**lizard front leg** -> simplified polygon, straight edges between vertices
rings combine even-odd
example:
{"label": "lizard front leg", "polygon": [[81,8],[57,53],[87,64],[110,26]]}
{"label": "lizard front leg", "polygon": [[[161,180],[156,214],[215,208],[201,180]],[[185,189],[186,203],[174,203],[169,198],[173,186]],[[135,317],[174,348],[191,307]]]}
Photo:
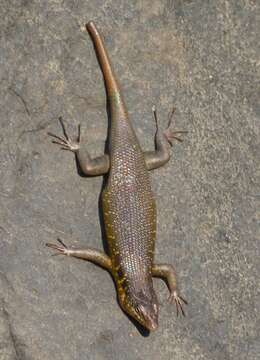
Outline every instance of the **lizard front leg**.
{"label": "lizard front leg", "polygon": [[173,266],[168,264],[154,264],[152,270],[152,276],[161,278],[166,282],[170,292],[170,294],[169,298],[170,302],[175,301],[177,314],[178,317],[179,311],[180,309],[182,314],[185,317],[185,313],[183,309],[183,305],[182,302],[187,305],[188,304],[186,300],[181,296],[179,295],[177,285],[177,279],[175,270]]}
{"label": "lizard front leg", "polygon": [[46,243],[46,246],[51,248],[57,251],[56,255],[63,255],[70,256],[92,262],[102,267],[111,272],[112,271],[112,267],[110,257],[98,250],[89,248],[84,249],[80,249],[68,248],[61,239],[58,238],[58,244],[50,243]]}
{"label": "lizard front leg", "polygon": [[73,141],[68,135],[64,124],[62,118],[59,118],[62,128],[64,137],[61,137],[49,132],[48,134],[53,138],[52,142],[61,146],[61,149],[71,151],[75,153],[81,170],[85,175],[92,176],[102,175],[106,174],[109,170],[110,166],[109,156],[106,154],[92,159],[89,154],[87,150],[81,147],[80,138],[80,125],[78,128],[78,136],[76,141]]}

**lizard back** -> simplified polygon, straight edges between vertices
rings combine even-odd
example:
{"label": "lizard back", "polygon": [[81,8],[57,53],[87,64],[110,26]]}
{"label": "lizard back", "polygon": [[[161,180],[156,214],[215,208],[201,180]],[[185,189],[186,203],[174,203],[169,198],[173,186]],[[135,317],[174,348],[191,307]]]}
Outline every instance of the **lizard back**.
{"label": "lizard back", "polygon": [[126,113],[112,120],[112,125],[110,137],[110,171],[108,181],[103,194],[104,217],[111,258],[116,279],[121,282],[122,287],[131,291],[135,290],[137,292],[144,286],[151,282],[151,270],[153,259],[155,235],[156,231],[156,211],[155,204],[148,172],[146,168],[143,154],[135,134],[130,124]]}
{"label": "lizard back", "polygon": [[125,296],[147,296],[151,298],[153,294],[152,279],[152,270],[156,224],[156,208],[148,172],[145,163],[144,155],[130,121],[119,85],[115,75],[107,52],[102,39],[94,24],[90,22],[87,27],[92,37],[103,74],[110,106],[111,124],[109,140],[110,170],[108,180],[102,195],[102,200],[105,226],[108,242],[113,274],[118,288],[121,302]]}

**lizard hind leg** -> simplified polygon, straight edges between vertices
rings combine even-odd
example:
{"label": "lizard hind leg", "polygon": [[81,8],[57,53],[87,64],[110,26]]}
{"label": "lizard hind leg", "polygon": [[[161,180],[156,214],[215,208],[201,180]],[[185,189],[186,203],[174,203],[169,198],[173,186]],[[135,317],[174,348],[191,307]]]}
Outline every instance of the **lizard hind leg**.
{"label": "lizard hind leg", "polygon": [[152,276],[161,278],[166,282],[170,292],[169,299],[170,303],[171,302],[175,301],[176,307],[177,317],[181,311],[183,316],[185,316],[185,313],[183,308],[183,304],[187,305],[189,303],[179,294],[177,286],[177,279],[175,270],[173,266],[168,264],[155,264],[157,265],[153,265],[152,272]]}
{"label": "lizard hind leg", "polygon": [[80,169],[82,173],[88,176],[94,176],[103,175],[108,173],[110,166],[110,162],[108,154],[104,154],[95,158],[91,158],[88,152],[85,148],[81,146],[81,141],[80,124],[78,127],[78,134],[76,140],[72,140],[68,134],[64,123],[62,118],[60,116],[59,121],[61,125],[63,133],[63,137],[54,134],[49,132],[47,134],[53,138],[52,142],[55,144],[60,145],[62,150],[68,150],[74,152],[76,155]]}
{"label": "lizard hind leg", "polygon": [[152,170],[158,168],[162,166],[168,162],[171,156],[171,152],[170,147],[173,146],[173,140],[175,139],[182,142],[182,139],[176,135],[187,133],[187,131],[174,131],[171,127],[172,119],[175,111],[174,107],[172,111],[169,116],[168,126],[165,131],[161,131],[158,121],[157,112],[154,105],[152,109],[153,113],[156,127],[155,140],[155,151],[147,151],[144,153],[146,166],[148,170]]}

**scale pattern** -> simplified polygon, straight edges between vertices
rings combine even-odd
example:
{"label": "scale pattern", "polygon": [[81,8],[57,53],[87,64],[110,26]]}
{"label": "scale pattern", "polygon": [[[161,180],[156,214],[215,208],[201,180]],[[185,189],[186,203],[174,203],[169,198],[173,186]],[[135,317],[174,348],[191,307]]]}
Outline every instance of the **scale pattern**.
{"label": "scale pattern", "polygon": [[125,112],[114,114],[119,121],[112,123],[110,152],[111,156],[111,165],[109,177],[107,185],[103,193],[103,205],[105,224],[106,228],[115,280],[126,292],[136,293],[148,285],[152,287],[152,277],[151,272],[154,253],[154,246],[156,231],[156,208],[148,172],[145,165],[145,160],[138,141]]}

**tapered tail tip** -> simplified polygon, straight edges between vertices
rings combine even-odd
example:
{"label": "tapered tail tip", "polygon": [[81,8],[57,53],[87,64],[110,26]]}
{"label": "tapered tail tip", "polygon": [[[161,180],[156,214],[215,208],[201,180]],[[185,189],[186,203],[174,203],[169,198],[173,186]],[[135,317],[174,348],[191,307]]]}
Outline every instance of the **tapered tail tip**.
{"label": "tapered tail tip", "polygon": [[86,25],[86,29],[89,31],[94,28],[95,28],[95,24],[94,21],[90,20],[92,21],[89,21]]}

